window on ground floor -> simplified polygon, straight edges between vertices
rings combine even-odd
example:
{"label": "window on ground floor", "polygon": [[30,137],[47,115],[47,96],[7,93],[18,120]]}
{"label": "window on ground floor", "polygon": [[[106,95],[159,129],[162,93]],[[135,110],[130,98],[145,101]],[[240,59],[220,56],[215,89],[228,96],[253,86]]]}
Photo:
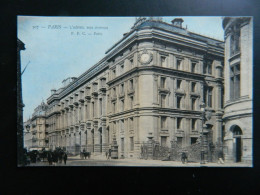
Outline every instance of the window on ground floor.
{"label": "window on ground floor", "polygon": [[134,151],[134,137],[130,137],[130,151]]}
{"label": "window on ground floor", "polygon": [[162,136],[161,139],[161,146],[166,147],[167,141],[167,137],[166,136]]}
{"label": "window on ground floor", "polygon": [[183,138],[181,137],[177,137],[177,145],[180,147],[182,147],[182,142]]}
{"label": "window on ground floor", "polygon": [[198,138],[193,138],[192,136],[191,140],[191,144],[195,144]]}

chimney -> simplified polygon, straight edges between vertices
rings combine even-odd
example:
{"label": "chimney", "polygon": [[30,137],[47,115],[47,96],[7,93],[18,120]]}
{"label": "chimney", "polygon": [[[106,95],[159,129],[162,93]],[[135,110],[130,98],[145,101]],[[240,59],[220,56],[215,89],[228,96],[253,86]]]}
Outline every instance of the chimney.
{"label": "chimney", "polygon": [[181,18],[176,18],[171,21],[173,25],[177,27],[182,28],[182,23],[185,21]]}

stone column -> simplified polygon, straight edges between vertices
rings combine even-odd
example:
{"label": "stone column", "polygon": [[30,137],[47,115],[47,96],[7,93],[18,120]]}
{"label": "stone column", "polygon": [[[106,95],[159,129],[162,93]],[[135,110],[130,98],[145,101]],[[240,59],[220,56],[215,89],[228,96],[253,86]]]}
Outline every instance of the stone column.
{"label": "stone column", "polygon": [[69,143],[70,139],[70,136],[67,132],[66,135],[65,140],[66,142],[65,144],[66,148],[67,152],[69,150],[70,142]]}
{"label": "stone column", "polygon": [[106,150],[107,152],[109,147],[108,138],[108,132],[106,128],[106,121],[104,121],[106,120],[102,121],[101,126],[102,124],[102,153],[105,154]]}
{"label": "stone column", "polygon": [[87,123],[87,129],[86,133],[87,131],[86,137],[87,135],[87,151],[93,153],[93,137],[94,129],[91,129],[91,124],[89,123]]}
{"label": "stone column", "polygon": [[189,146],[190,144],[190,127],[191,119],[189,118],[184,118],[181,120],[186,120],[183,122],[184,126],[183,130],[184,132],[184,137],[185,135],[184,140],[184,146]]}
{"label": "stone column", "polygon": [[78,154],[79,154],[80,150],[79,152],[80,146],[80,137],[81,137],[79,128],[77,127],[76,127],[74,135],[75,135],[75,153]]}
{"label": "stone column", "polygon": [[94,152],[95,154],[99,154],[100,152],[100,133],[98,128],[98,124],[97,121],[94,121],[94,125],[93,123],[94,129]]}
{"label": "stone column", "polygon": [[134,117],[134,154],[135,158],[140,158],[141,147],[141,143],[139,137],[139,117]]}
{"label": "stone column", "polygon": [[81,137],[80,144],[82,151],[85,147],[86,150],[86,146],[87,142],[86,144],[87,140],[86,140],[85,125],[83,124],[80,125],[80,131],[81,135],[80,139]]}

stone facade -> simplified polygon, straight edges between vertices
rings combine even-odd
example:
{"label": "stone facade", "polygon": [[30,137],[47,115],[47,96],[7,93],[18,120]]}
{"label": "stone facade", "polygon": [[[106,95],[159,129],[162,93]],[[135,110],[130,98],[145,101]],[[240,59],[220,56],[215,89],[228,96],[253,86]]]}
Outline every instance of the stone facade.
{"label": "stone facade", "polygon": [[181,26],[182,20],[173,20],[171,25],[160,20],[139,18],[130,31],[124,34],[123,38],[106,52],[106,56],[91,68],[77,78],[75,78],[58,90],[52,90],[52,95],[47,99],[48,107],[46,114],[49,148],[64,147],[71,153],[78,154],[83,148],[97,155],[104,155],[115,138],[119,147],[119,157],[132,158],[139,158],[142,143],[147,141],[149,136],[162,145],[170,147],[171,140],[182,146],[187,146],[195,143],[200,136],[202,128],[202,113],[199,107],[204,101],[206,105],[206,125],[210,133],[210,142],[215,143],[222,140],[223,90],[223,80],[224,42],[190,32]]}
{"label": "stone facade", "polygon": [[252,82],[253,74],[253,60],[252,56],[253,48],[253,36],[252,32],[253,26],[251,17],[225,17],[223,20],[223,27],[225,31],[225,108],[225,113],[223,117],[225,124],[224,148],[225,158],[226,161],[237,162],[245,162],[252,163],[252,147],[253,149],[252,140],[252,94],[253,86]]}

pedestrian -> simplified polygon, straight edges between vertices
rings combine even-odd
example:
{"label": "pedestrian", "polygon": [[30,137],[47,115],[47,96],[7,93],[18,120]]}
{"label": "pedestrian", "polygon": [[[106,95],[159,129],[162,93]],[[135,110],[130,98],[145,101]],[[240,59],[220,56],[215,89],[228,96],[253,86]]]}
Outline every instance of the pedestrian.
{"label": "pedestrian", "polygon": [[108,151],[106,151],[105,156],[106,154],[106,159],[108,159]]}
{"label": "pedestrian", "polygon": [[108,155],[108,159],[111,159],[111,148],[109,148]]}
{"label": "pedestrian", "polygon": [[52,155],[53,159],[52,157],[53,161],[54,166],[58,165],[57,164],[58,158],[57,151],[55,150]]}
{"label": "pedestrian", "polygon": [[182,152],[181,159],[181,160],[184,165],[186,161],[187,164],[188,159],[187,161],[187,156],[185,152]]}
{"label": "pedestrian", "polygon": [[219,150],[218,155],[218,164],[224,164],[223,158],[223,154],[222,150]]}
{"label": "pedestrian", "polygon": [[52,155],[50,151],[47,153],[47,159],[49,163],[49,165],[52,165]]}
{"label": "pedestrian", "polygon": [[63,157],[64,163],[66,166],[67,156],[66,152],[65,151]]}

